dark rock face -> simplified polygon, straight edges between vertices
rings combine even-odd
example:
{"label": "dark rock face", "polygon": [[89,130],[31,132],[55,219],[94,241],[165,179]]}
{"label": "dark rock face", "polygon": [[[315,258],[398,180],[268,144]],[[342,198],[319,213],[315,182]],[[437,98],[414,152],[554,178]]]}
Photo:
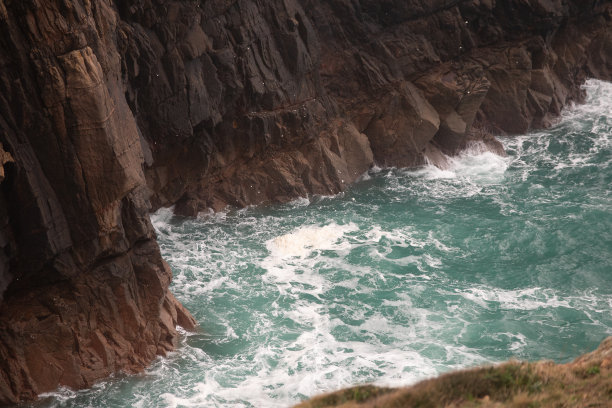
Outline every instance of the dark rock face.
{"label": "dark rock face", "polygon": [[116,370],[137,371],[175,345],[177,324],[192,329],[195,322],[167,290],[172,274],[161,258],[147,212],[173,203],[178,214],[194,215],[201,210],[289,200],[309,194],[333,194],[342,190],[373,165],[416,166],[428,161],[444,167],[446,154],[454,154],[475,143],[503,154],[503,150],[491,133],[521,133],[530,128],[548,126],[570,100],[581,101],[580,85],[587,76],[612,79],[612,9],[610,2],[575,0],[445,0],[121,0],[0,0],[0,403],[30,399],[57,386],[84,387]]}
{"label": "dark rock face", "polygon": [[[142,0],[126,2],[119,9],[126,38],[123,57],[127,76],[127,98],[152,154],[145,171],[154,207],[176,204],[176,212],[194,216],[200,210],[288,200],[296,196],[337,193],[374,163],[385,166],[416,166],[428,161],[444,167],[444,154],[455,154],[476,141],[497,152],[504,151],[490,133],[524,133],[528,128],[549,126],[569,100],[581,101],[580,85],[587,76],[610,78],[610,11],[608,2],[584,1],[445,1],[351,0],[155,2]],[[341,151],[341,138],[359,150]]]}
{"label": "dark rock face", "polygon": [[168,290],[172,273],[161,257],[148,216],[149,204],[144,175],[141,139],[135,119],[125,100],[121,56],[117,47],[118,23],[116,11],[104,2],[0,2],[0,161],[2,165],[0,197],[0,354],[0,403],[30,399],[61,384],[80,389],[117,370],[138,371],[157,355],[173,349],[177,337],[176,324],[192,329],[195,322]]}

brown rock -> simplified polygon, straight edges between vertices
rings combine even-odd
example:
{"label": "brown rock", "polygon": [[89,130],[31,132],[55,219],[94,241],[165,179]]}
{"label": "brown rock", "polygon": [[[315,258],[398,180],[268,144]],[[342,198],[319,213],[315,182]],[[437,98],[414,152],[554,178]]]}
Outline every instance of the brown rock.
{"label": "brown rock", "polygon": [[[0,308],[0,403],[32,399],[40,392],[51,391],[59,385],[82,388],[117,370],[141,371],[155,356],[173,348],[178,335],[174,326],[180,322],[191,330],[196,324],[169,293],[170,271],[161,258],[148,217],[149,204],[145,187],[142,144],[134,117],[125,100],[119,55],[110,35],[116,30],[116,13],[103,2],[93,10],[91,3],[81,4],[69,13],[60,13],[59,4],[48,2],[35,9],[11,5],[2,9],[8,15],[1,29],[16,53],[2,45],[0,55],[3,66],[10,66],[0,79],[0,133],[4,174],[0,196],[0,269],[2,301]],[[78,26],[89,34],[72,29]],[[28,36],[20,35],[23,26]]]}
{"label": "brown rock", "polygon": [[5,177],[5,172],[4,168],[5,164],[9,163],[13,163],[14,161],[11,155],[3,149],[1,142],[0,145],[0,182],[1,184]]}
{"label": "brown rock", "polygon": [[379,109],[364,132],[370,140],[376,161],[379,165],[388,166],[408,167],[423,163],[422,152],[437,132],[440,122],[438,114],[415,86],[409,83],[402,83],[397,91],[390,92],[380,104]]}

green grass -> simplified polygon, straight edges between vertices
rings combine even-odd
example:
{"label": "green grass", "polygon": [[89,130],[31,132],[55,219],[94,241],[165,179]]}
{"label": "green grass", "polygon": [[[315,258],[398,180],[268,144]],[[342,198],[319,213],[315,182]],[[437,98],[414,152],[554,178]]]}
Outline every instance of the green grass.
{"label": "green grass", "polygon": [[398,389],[380,388],[370,385],[360,386],[317,397],[299,404],[296,408],[356,407],[361,408],[383,408],[416,407],[423,408],[446,407],[502,407],[525,408],[581,406],[603,407],[612,406],[612,337],[604,342],[595,352],[584,355],[571,364],[559,365],[549,362],[527,363],[511,362],[495,366],[478,368],[445,374],[435,379],[424,381],[411,387]]}

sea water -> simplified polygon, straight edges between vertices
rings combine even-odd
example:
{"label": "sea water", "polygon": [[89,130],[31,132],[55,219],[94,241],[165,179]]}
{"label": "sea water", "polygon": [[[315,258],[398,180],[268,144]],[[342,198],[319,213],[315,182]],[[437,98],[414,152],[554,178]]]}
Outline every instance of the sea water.
{"label": "sea water", "polygon": [[593,349],[612,332],[612,123],[612,84],[590,80],[585,86],[589,96],[586,104],[568,108],[557,125],[545,131],[501,139],[509,155],[501,157],[474,147],[455,159],[447,171],[428,166],[417,169],[372,169],[344,193],[331,197],[310,197],[285,205],[256,207],[188,218],[173,217],[171,209],[161,209],[152,218],[164,257],[175,272],[171,290],[196,318],[201,328],[196,334],[183,332],[178,350],[157,360],[141,375],[118,375],[84,391],[61,390],[45,395],[37,407],[286,407],[316,394],[358,384],[405,385],[455,369],[498,362],[513,358],[524,360],[548,359],[561,363]]}

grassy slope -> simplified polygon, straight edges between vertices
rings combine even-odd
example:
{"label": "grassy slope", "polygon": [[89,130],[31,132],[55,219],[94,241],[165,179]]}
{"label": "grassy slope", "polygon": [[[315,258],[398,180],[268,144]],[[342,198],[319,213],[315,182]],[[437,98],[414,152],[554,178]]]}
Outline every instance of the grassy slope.
{"label": "grassy slope", "polygon": [[410,387],[396,389],[375,387],[370,385],[355,387],[316,397],[298,405],[294,408],[356,407],[360,408],[423,407],[576,407],[612,407],[612,336],[602,343],[596,351],[583,355],[571,363],[560,365],[549,362],[526,363],[510,362],[496,366],[479,368],[446,374],[434,379],[427,380]]}

